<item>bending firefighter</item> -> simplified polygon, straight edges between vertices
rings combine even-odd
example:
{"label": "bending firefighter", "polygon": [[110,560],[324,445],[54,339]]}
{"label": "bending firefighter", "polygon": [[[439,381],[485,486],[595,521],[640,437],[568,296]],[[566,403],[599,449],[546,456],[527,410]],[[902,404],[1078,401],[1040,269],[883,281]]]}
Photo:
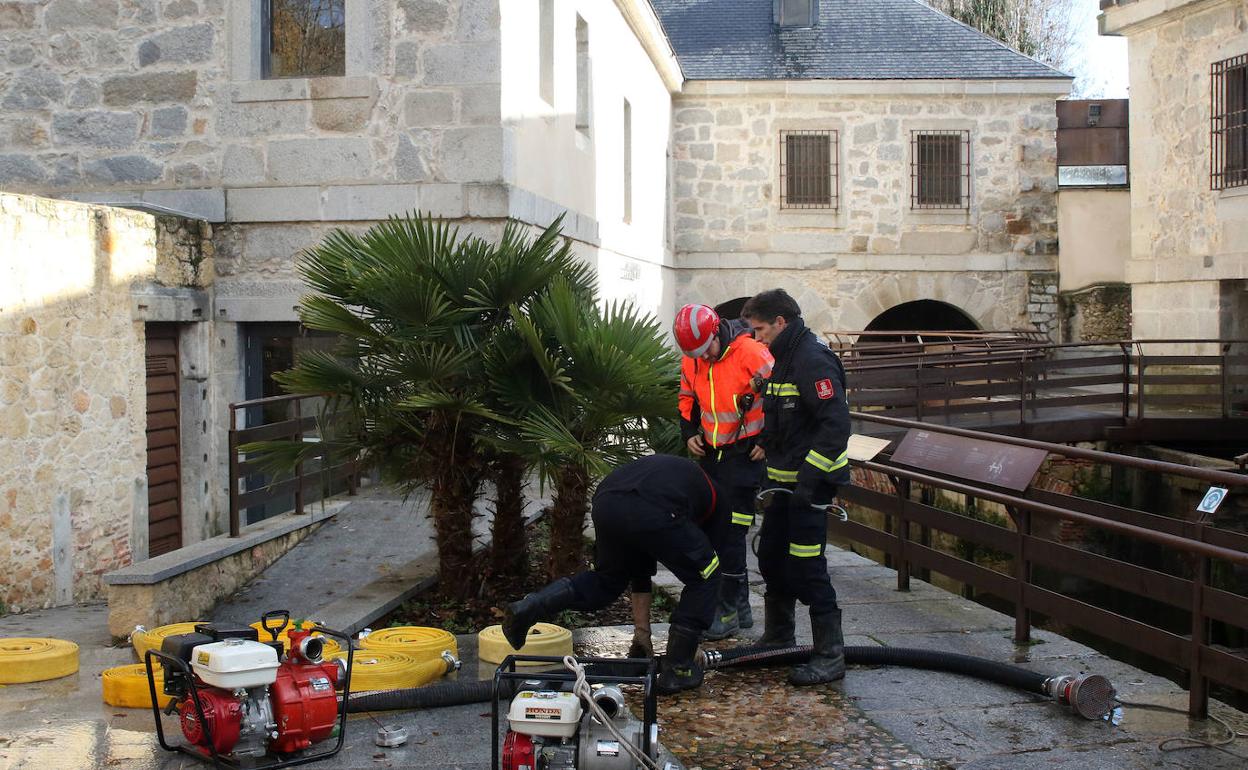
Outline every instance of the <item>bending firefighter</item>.
{"label": "bending firefighter", "polygon": [[720,557],[724,575],[714,620],[705,637],[716,641],[753,625],[746,567],[746,545],[748,530],[754,521],[755,499],[763,473],[763,450],[757,442],[764,425],[761,390],[772,371],[773,359],[765,346],[752,338],[748,326],[722,320],[713,308],[700,304],[682,306],[675,319],[674,336],[683,353],[679,398],[682,438],[705,472],[725,490],[731,505],[731,525]]}
{"label": "bending firefighter", "polygon": [[[506,607],[502,630],[512,648],[522,649],[532,624],[553,619],[558,612],[567,609],[593,611],[611,604],[631,582],[635,590],[644,587],[644,599],[649,599],[650,579],[660,562],[685,584],[671,617],[668,643],[656,686],[659,692],[670,693],[699,686],[704,675],[696,653],[702,633],[710,625],[721,581],[718,549],[722,544],[731,512],[724,492],[692,461],[668,455],[651,455],[616,468],[599,484],[591,505],[596,537],[594,569],[560,579]],[[634,619],[639,627],[644,623],[648,645],[649,602],[634,594]],[[647,615],[639,619],[643,604]]]}
{"label": "bending firefighter", "polygon": [[828,573],[824,550],[826,542],[826,509],[811,504],[830,504],[840,485],[850,482],[847,452],[850,424],[843,368],[837,356],[804,325],[797,302],[780,288],[758,294],[747,302],[742,311],[760,341],[768,345],[776,364],[763,399],[766,424],[761,440],[766,451],[768,487],[780,487],[792,494],[774,493],[766,508],[759,538],[758,561],[765,584],[765,632],[759,644],[782,646],[795,645],[795,606],[798,599],[809,607],[814,644],[810,661],[791,670],[788,681],[795,685],[810,685],[842,679],[845,673],[841,613]]}

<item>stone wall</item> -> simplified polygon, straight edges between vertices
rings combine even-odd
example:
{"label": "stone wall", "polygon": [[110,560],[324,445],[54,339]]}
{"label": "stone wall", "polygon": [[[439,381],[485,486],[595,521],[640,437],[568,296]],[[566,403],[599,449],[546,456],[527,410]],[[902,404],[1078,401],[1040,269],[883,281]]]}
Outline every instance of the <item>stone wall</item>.
{"label": "stone wall", "polygon": [[[264,80],[260,78],[258,2],[243,0],[156,3],[143,0],[52,0],[46,3],[0,2],[0,43],[6,74],[0,81],[0,187],[46,193],[117,191],[197,213],[210,220],[235,219],[271,220],[278,209],[302,208],[306,220],[324,203],[361,206],[383,195],[393,211],[421,206],[420,186],[449,182],[458,186],[501,181],[504,156],[499,111],[498,0],[347,0],[346,77]],[[351,187],[401,184],[412,187],[352,193]]]}
{"label": "stone wall", "polygon": [[1211,190],[1211,64],[1248,53],[1248,7],[1240,0],[1168,2],[1144,0],[1106,8],[1101,20],[1103,33],[1127,36],[1131,100],[1131,254],[1126,266],[1126,280],[1133,285],[1134,337],[1215,337],[1220,326],[1217,281],[1248,278],[1248,187]]}
{"label": "stone wall", "polygon": [[[678,301],[721,301],[745,294],[743,286],[773,287],[781,276],[792,292],[807,294],[825,328],[858,329],[899,301],[936,298],[967,311],[981,327],[1054,329],[1054,309],[1030,301],[1028,274],[1037,270],[1047,282],[1056,266],[1057,234],[1054,101],[1063,84],[1030,84],[979,91],[969,84],[873,84],[869,89],[858,84],[690,84],[676,101],[673,130],[675,262],[692,294],[678,286]],[[970,209],[914,210],[911,206],[912,131],[961,130],[970,131]],[[799,210],[780,207],[780,131],[811,129],[837,131],[838,209]]]}
{"label": "stone wall", "polygon": [[157,233],[151,215],[0,193],[0,378],[0,572],[8,577],[0,587],[0,602],[12,609],[58,605],[100,596],[100,574],[131,562],[133,522],[138,511],[146,523],[145,382],[143,323],[131,320],[131,282],[157,272]]}
{"label": "stone wall", "polygon": [[1058,295],[1062,324],[1061,342],[1117,341],[1131,338],[1131,287],[1122,283],[1097,285],[1076,291],[1064,292]]}

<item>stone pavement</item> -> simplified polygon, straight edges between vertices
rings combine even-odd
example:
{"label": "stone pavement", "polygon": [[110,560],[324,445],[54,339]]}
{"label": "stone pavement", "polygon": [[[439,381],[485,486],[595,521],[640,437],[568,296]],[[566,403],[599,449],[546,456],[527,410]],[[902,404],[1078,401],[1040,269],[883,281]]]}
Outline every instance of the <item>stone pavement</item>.
{"label": "stone pavement", "polygon": [[[1241,770],[1248,765],[1248,738],[1223,749],[1160,752],[1156,742],[1171,735],[1215,736],[1207,724],[1188,723],[1185,715],[1125,708],[1119,725],[1082,720],[1037,696],[953,675],[903,669],[854,667],[842,684],[797,690],[784,685],[782,669],[712,671],[700,690],[660,700],[661,740],[690,768],[965,768],[969,770],[1051,768],[1189,768],[1203,770]],[[82,645],[80,673],[54,681],[0,688],[0,768],[187,768],[204,766],[195,760],[165,753],[156,744],[150,711],[105,707],[100,696],[100,671],[135,660],[130,648],[110,646],[104,605],[86,605],[0,617],[0,636],[54,636]],[[914,579],[910,593],[893,591],[894,573],[854,554],[829,547],[830,568],[844,608],[848,644],[924,647],[982,656],[1048,673],[1096,672],[1110,677],[1126,700],[1185,707],[1187,694],[1176,686],[1058,636],[1036,631],[1037,643],[1021,649],[1011,642],[1012,619]],[[483,770],[489,767],[489,706],[484,703],[435,710],[352,715],[345,749],[311,768],[457,768]],[[269,575],[231,603],[238,607],[276,603],[300,613],[299,599],[308,585],[340,585],[332,605],[376,582],[379,559],[355,552],[337,567],[331,552],[307,558],[298,549],[280,581]],[[578,654],[622,654],[628,643],[628,628],[581,629],[576,636]],[[397,749],[380,749],[371,741],[378,723],[405,725],[412,739]],[[466,668],[455,676],[469,680],[491,672],[476,666],[474,637],[458,640]],[[397,537],[390,527],[406,521],[395,508],[383,504],[374,509],[381,533]],[[361,531],[348,514],[323,529],[346,541]],[[1214,703],[1214,711],[1248,731],[1248,716]],[[761,634],[761,585],[752,586],[758,624],[748,635]],[[809,641],[809,622],[802,616],[798,637]],[[673,577],[661,573],[659,583],[678,589]],[[362,598],[351,612],[367,618]],[[393,560],[412,552],[396,544]]]}

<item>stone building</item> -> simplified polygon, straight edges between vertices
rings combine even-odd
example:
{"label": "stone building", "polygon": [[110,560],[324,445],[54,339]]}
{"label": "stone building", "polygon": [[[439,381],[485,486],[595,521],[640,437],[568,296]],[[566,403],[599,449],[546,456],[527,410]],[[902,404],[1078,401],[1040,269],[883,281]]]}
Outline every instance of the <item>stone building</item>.
{"label": "stone building", "polygon": [[1101,0],[1101,33],[1127,37],[1131,103],[1130,140],[1131,252],[1124,274],[1131,287],[1134,337],[1143,338],[1248,338],[1248,8],[1242,0]]}
{"label": "stone building", "polygon": [[[912,0],[30,0],[0,0],[0,190],[139,209],[154,241],[187,247],[197,275],[113,275],[100,268],[86,290],[111,292],[119,335],[94,338],[134,379],[155,356],[180,374],[176,411],[158,417],[180,427],[175,475],[142,478],[127,500],[120,490],[88,515],[123,531],[125,559],[147,556],[156,486],[178,489],[177,530],[180,545],[225,531],[228,506],[228,404],[274,392],[271,375],[319,341],[298,327],[296,255],[335,227],[359,229],[392,214],[416,209],[458,223],[464,232],[493,237],[508,219],[543,227],[561,214],[575,251],[597,268],[604,294],[667,317],[681,301],[726,301],[778,284],[794,290],[817,330],[898,324],[1056,330],[1055,99],[1068,91],[1070,79]],[[0,497],[0,516],[55,523],[66,498],[75,542],[91,529],[70,454],[48,467],[49,498]],[[48,305],[49,296],[33,295],[0,309],[0,341],[22,336],[26,308]],[[148,403],[130,386],[115,393],[138,434],[157,423]],[[7,405],[28,405],[40,395],[13,385],[23,374],[0,368]],[[25,606],[62,602],[51,578],[20,601]],[[30,438],[29,426],[5,424],[0,443],[15,447]],[[44,204],[17,195],[10,206],[24,218]],[[8,270],[34,252],[0,251],[0,270]],[[85,208],[64,215],[99,222],[113,215]],[[0,492],[26,483],[4,467]],[[82,414],[103,419],[107,394]],[[46,537],[23,553],[52,547]]]}
{"label": "stone building", "polygon": [[653,0],[686,78],[673,106],[674,257],[677,299],[721,302],[779,284],[790,287],[816,330],[939,328],[1041,329],[1055,334],[1057,277],[1055,99],[1068,93],[1071,79],[913,0],[769,2],[754,0]]}

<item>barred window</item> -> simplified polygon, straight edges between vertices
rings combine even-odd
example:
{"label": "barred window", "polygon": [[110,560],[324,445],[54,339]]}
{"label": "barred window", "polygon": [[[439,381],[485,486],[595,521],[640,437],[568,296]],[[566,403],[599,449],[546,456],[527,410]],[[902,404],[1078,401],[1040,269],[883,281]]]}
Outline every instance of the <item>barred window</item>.
{"label": "barred window", "polygon": [[1248,54],[1213,63],[1211,73],[1211,185],[1216,190],[1248,185]]}
{"label": "barred window", "polygon": [[263,31],[264,40],[262,69],[264,78],[344,76],[345,72],[346,37],[345,32],[346,0],[264,0]]}
{"label": "barred window", "polygon": [[969,209],[970,169],[969,130],[941,130],[937,131],[912,131],[911,169],[912,209],[936,208],[951,209],[956,208]]}
{"label": "barred window", "polygon": [[781,207],[803,209],[836,209],[838,205],[838,136],[835,130],[809,130],[805,131],[782,131],[780,135],[781,143]]}

